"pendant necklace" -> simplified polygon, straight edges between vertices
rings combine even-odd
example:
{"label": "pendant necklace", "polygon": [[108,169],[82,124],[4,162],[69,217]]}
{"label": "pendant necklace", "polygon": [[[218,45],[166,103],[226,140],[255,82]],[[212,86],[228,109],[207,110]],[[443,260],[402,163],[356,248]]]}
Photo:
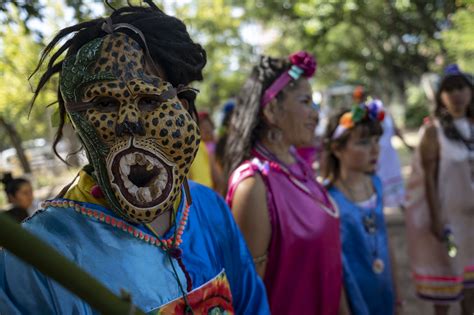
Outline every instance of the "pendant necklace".
{"label": "pendant necklace", "polygon": [[[385,270],[385,264],[383,260],[379,257],[378,248],[377,224],[376,209],[377,199],[375,206],[367,207],[363,207],[359,205],[355,202],[356,198],[354,197],[353,190],[348,187],[342,179],[340,182],[347,192],[348,192],[352,202],[361,210],[362,222],[365,232],[369,235],[371,242],[372,266],[373,273],[380,274]],[[367,188],[366,182],[364,186],[366,194],[370,191],[370,188]]]}

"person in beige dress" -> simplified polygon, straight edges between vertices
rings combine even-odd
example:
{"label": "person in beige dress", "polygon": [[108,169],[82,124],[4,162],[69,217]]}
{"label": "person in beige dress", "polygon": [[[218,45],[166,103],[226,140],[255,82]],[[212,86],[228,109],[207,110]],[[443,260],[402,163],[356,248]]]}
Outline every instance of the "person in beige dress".
{"label": "person in beige dress", "polygon": [[451,65],[446,69],[437,93],[437,103],[434,119],[429,119],[421,129],[421,141],[413,159],[412,170],[407,187],[407,204],[406,219],[411,266],[418,296],[434,303],[434,315],[449,315],[450,304],[460,302],[463,315],[474,314],[474,109],[472,76],[460,71],[457,65]]}

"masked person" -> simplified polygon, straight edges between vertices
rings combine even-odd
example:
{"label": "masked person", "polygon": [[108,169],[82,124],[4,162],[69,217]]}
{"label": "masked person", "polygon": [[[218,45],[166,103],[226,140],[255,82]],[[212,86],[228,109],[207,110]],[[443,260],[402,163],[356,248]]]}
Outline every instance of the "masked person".
{"label": "masked person", "polygon": [[[42,209],[22,226],[51,245],[117,294],[123,289],[129,292],[135,305],[150,314],[267,314],[268,310],[264,288],[253,267],[252,259],[225,203],[211,190],[194,183],[187,185],[186,176],[196,154],[200,140],[198,126],[189,113],[194,111],[195,92],[187,85],[202,78],[202,69],[206,62],[206,54],[201,46],[193,42],[181,20],[161,12],[150,0],[147,7],[126,7],[115,10],[109,18],[92,20],[62,30],[45,49],[41,61],[51,54],[47,69],[40,80],[36,96],[54,74],[59,73],[59,88],[58,99],[62,126],[67,116],[73,125],[87,153],[89,164],[80,173],[79,181],[60,198],[44,202]],[[0,314],[95,314],[89,305],[4,250],[0,255]],[[70,37],[59,49],[54,47],[66,37]],[[64,51],[67,57],[58,61]]]}

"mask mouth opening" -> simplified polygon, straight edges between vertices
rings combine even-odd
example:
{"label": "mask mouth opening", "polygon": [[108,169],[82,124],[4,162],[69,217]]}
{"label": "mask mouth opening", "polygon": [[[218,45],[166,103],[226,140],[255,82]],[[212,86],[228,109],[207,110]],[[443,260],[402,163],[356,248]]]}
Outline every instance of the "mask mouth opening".
{"label": "mask mouth opening", "polygon": [[132,205],[138,208],[154,208],[167,199],[172,189],[173,178],[172,167],[163,161],[164,160],[152,152],[134,147],[131,147],[116,154],[112,161],[112,171],[116,174],[113,181],[119,188],[120,192],[127,201]]}

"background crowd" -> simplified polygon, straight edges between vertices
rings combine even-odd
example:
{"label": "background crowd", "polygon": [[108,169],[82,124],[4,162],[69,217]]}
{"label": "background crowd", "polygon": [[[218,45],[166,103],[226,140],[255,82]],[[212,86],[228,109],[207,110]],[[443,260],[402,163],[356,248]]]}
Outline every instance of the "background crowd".
{"label": "background crowd", "polygon": [[[195,119],[199,125],[201,141],[187,178],[212,189],[225,200],[247,246],[257,273],[263,282],[272,314],[408,314],[406,302],[416,295],[422,301],[418,309],[435,314],[474,314],[474,252],[470,246],[474,214],[474,112],[472,47],[466,44],[472,37],[473,5],[468,3],[402,1],[365,3],[299,1],[295,4],[260,1],[253,5],[207,4],[205,11],[201,1],[190,1],[182,4],[162,3],[163,7],[184,20],[196,41],[203,41],[209,63],[204,73],[204,81],[196,85],[202,92],[196,99]],[[28,122],[23,120],[28,108],[27,93],[20,93],[27,85],[18,74],[34,70],[32,65],[48,34],[38,26],[38,17],[52,18],[64,7],[63,20],[81,21],[95,15],[92,8],[105,11],[111,9],[96,3],[78,2],[73,5],[59,4],[55,7],[27,6],[10,2],[1,12],[8,26],[2,33],[3,96],[0,102],[0,121],[4,131],[0,147],[14,146],[16,154],[8,154],[9,149],[2,151],[2,181],[5,192],[2,202],[9,216],[20,222],[35,213],[37,204],[33,199],[33,189],[47,199],[65,183],[59,179],[68,171],[49,155],[25,149],[21,139],[50,138],[57,126],[60,113],[35,107]],[[65,124],[63,145],[57,151],[75,172],[85,164],[85,158],[71,128]],[[387,214],[403,215],[408,249],[396,247],[389,234]],[[54,81],[47,84],[36,103],[50,104],[56,87]],[[400,271],[398,261],[408,256],[410,268]],[[26,44],[30,46],[24,58],[18,58],[19,49]],[[410,274],[411,283],[401,283],[399,273]],[[388,19],[376,19],[377,9],[383,9]],[[393,146],[395,136],[403,146]],[[417,140],[409,141],[406,136],[409,132]],[[416,288],[407,294],[407,285]],[[410,168],[402,168],[410,160]],[[260,286],[250,281],[252,288]]]}

